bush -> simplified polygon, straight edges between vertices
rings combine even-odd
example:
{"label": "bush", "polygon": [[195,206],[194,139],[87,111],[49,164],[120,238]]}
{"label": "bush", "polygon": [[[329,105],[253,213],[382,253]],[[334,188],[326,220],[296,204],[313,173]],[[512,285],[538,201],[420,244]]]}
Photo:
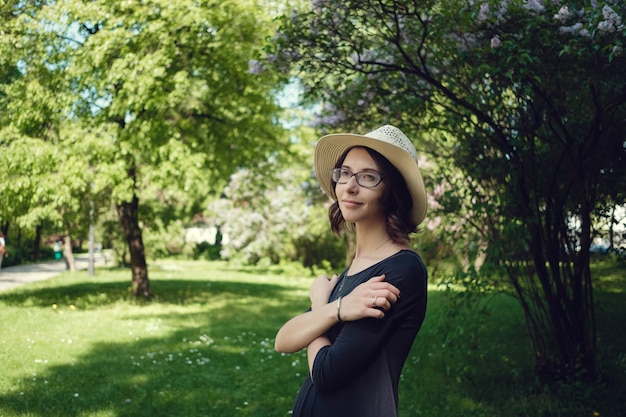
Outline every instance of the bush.
{"label": "bush", "polygon": [[7,243],[5,247],[6,249],[6,253],[2,263],[2,267],[12,266],[17,265],[28,263],[32,260],[32,251],[28,248],[23,247],[19,246],[15,246]]}
{"label": "bush", "polygon": [[329,263],[332,267],[344,265],[345,251],[341,242],[331,231],[328,222],[326,208],[312,203],[316,199],[309,194],[320,192],[306,181],[302,182],[298,180],[299,175],[291,169],[281,171],[275,179],[264,179],[263,186],[256,189],[252,186],[258,177],[253,171],[242,170],[232,176],[230,183],[223,192],[224,197],[214,201],[209,205],[209,213],[210,225],[216,227],[224,234],[220,254],[222,259],[234,261],[250,265],[255,265],[264,259],[275,265],[283,261],[297,261],[307,267],[322,266]]}
{"label": "bush", "polygon": [[220,252],[222,248],[221,241],[221,237],[218,243],[214,244],[204,241],[196,244],[194,248],[193,254],[193,258],[197,260],[201,259],[210,260],[220,260]]}

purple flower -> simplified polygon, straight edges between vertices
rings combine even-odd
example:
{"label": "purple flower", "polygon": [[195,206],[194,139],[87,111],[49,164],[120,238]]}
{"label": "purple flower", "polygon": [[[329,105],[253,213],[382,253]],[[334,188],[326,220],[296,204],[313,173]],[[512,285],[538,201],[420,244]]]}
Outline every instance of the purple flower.
{"label": "purple flower", "polygon": [[248,73],[256,75],[263,73],[264,69],[264,67],[262,63],[257,60],[249,60],[248,65],[249,66]]}
{"label": "purple flower", "polygon": [[554,15],[554,18],[562,23],[565,23],[570,14],[568,6],[562,6],[556,15]]}

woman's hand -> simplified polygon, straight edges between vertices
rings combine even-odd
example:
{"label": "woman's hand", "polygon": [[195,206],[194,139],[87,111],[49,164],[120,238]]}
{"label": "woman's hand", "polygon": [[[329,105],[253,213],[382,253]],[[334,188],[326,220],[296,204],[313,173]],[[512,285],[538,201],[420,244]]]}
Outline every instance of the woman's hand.
{"label": "woman's hand", "polygon": [[338,281],[338,276],[336,275],[329,279],[329,277],[324,275],[319,275],[313,282],[310,287],[309,292],[309,296],[312,304],[312,310],[323,305],[327,304],[331,293]]}
{"label": "woman's hand", "polygon": [[400,296],[400,292],[398,288],[388,282],[384,282],[385,275],[381,275],[372,278],[356,287],[352,292],[342,298],[340,313],[342,320],[347,321],[352,321],[370,317],[382,319],[387,311],[397,302]]}

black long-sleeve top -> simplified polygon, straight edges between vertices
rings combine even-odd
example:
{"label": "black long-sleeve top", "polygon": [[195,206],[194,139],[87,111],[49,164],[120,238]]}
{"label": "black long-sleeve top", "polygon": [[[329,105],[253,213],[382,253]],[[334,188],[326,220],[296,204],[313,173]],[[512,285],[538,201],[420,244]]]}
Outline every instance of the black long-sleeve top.
{"label": "black long-sleeve top", "polygon": [[401,296],[397,303],[386,313],[383,319],[368,318],[337,324],[326,333],[332,344],[321,349],[315,358],[312,371],[305,380],[296,399],[293,412],[293,417],[396,417],[398,407],[398,383],[403,365],[424,319],[427,299],[427,271],[420,257],[411,250],[403,250],[350,277],[344,270],[328,301],[336,300],[340,296],[345,296],[357,286],[375,276],[386,274],[386,280],[399,288]]}

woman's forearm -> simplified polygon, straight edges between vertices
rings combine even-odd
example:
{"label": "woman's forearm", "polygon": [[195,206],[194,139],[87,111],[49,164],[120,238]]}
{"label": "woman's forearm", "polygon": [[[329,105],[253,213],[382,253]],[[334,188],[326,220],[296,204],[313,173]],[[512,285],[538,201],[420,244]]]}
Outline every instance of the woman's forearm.
{"label": "woman's forearm", "polygon": [[331,345],[331,341],[325,336],[320,336],[312,341],[307,348],[307,354],[309,370],[309,373],[312,373],[315,359],[318,353],[323,347]]}
{"label": "woman's forearm", "polygon": [[293,318],[283,325],[276,335],[275,348],[278,352],[287,353],[293,353],[301,350],[308,346],[318,338],[326,333],[326,331],[338,322],[336,310],[334,303],[328,303],[324,305],[297,316]]}

